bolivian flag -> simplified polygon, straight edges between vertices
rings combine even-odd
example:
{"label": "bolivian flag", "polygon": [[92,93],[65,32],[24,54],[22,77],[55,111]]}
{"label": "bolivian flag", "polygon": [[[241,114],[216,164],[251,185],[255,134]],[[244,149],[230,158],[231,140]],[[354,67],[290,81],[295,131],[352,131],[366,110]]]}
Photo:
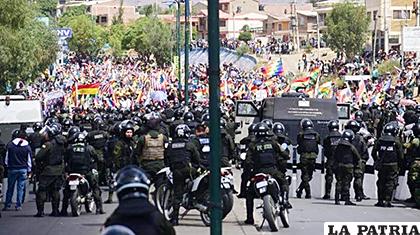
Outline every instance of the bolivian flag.
{"label": "bolivian flag", "polygon": [[99,91],[99,89],[100,83],[96,83],[92,84],[86,84],[73,86],[72,91],[72,93],[76,93],[77,91],[77,95],[96,95]]}

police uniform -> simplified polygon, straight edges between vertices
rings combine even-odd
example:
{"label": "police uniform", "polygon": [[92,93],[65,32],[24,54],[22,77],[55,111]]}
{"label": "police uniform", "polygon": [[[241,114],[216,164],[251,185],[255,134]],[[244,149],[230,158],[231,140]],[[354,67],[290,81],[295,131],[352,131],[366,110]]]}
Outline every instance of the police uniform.
{"label": "police uniform", "polygon": [[342,139],[338,143],[336,147],[332,156],[333,160],[333,170],[335,173],[336,179],[335,200],[336,204],[339,204],[340,196],[345,200],[347,205],[353,205],[350,201],[350,185],[353,178],[354,172],[358,170],[360,166],[360,156],[356,148],[348,140]]}
{"label": "police uniform", "polygon": [[305,198],[311,198],[310,182],[312,178],[313,174],[315,170],[315,162],[319,151],[318,146],[320,143],[320,139],[319,135],[315,130],[309,129],[310,130],[305,130],[298,135],[297,140],[298,145],[297,150],[298,154],[300,154],[301,182],[298,188],[297,193],[298,197],[300,197],[304,189],[306,193]]}
{"label": "police uniform", "polygon": [[329,199],[330,197],[331,189],[334,176],[333,167],[334,160],[333,155],[335,149],[339,142],[341,138],[341,133],[337,131],[333,130],[324,138],[323,143],[324,155],[326,159],[325,166],[325,192],[324,199]]}
{"label": "police uniform", "polygon": [[[391,206],[392,193],[396,186],[398,174],[401,165],[403,161],[403,151],[401,143],[397,139],[397,138],[391,135],[384,135],[378,139],[372,151],[372,156],[375,161],[375,169],[378,170],[378,179],[376,183],[378,192],[378,206]],[[382,203],[385,201],[385,204]]]}
{"label": "police uniform", "polygon": [[368,148],[363,138],[360,134],[356,133],[354,138],[351,142],[353,145],[357,150],[361,158],[360,165],[359,164],[360,167],[355,170],[354,175],[354,179],[353,186],[355,194],[357,201],[361,201],[361,199],[367,199],[367,198],[364,194],[363,185],[366,163],[369,159]]}
{"label": "police uniform", "polygon": [[200,135],[193,137],[192,142],[198,150],[200,155],[200,166],[205,167],[203,168],[209,169],[210,165],[210,140],[208,134],[203,134],[201,135]]}
{"label": "police uniform", "polygon": [[[244,171],[246,171],[246,174],[250,176],[260,173],[270,174],[277,181],[281,187],[282,192],[286,192],[289,190],[285,187],[288,186],[287,181],[283,172],[278,169],[282,161],[281,153],[282,152],[278,143],[274,140],[268,137],[263,138],[258,138],[255,142],[250,145],[246,158]],[[247,218],[253,220],[254,192],[252,187],[248,187],[248,192],[246,196],[246,202]]]}
{"label": "police uniform", "polygon": [[168,138],[164,135],[155,130],[150,130],[147,134],[140,137],[137,146],[138,161],[140,165],[146,172],[152,180],[153,182],[157,172],[165,167],[164,161],[164,157],[165,145],[168,141]]}
{"label": "police uniform", "polygon": [[221,167],[230,167],[231,165],[229,161],[232,159],[236,159],[235,143],[231,136],[223,129],[221,131],[222,144],[221,157]]}
{"label": "police uniform", "polygon": [[[237,196],[240,198],[245,198],[246,192],[246,186],[247,182],[250,177],[249,172],[248,172],[244,170],[241,175],[240,194]],[[240,145],[245,145],[247,150],[249,147],[255,140],[255,135],[251,134],[246,137],[245,137],[240,141]]]}
{"label": "police uniform", "polygon": [[185,180],[188,178],[193,178],[195,174],[196,170],[199,166],[200,162],[200,155],[195,145],[189,142],[187,138],[176,138],[170,143],[165,151],[165,164],[170,167],[173,174],[174,186],[174,210],[173,219],[177,224],[178,218],[179,210],[185,186]]}
{"label": "police uniform", "polygon": [[[94,162],[96,162],[98,158],[95,151],[93,147],[85,143],[75,143],[68,147],[65,156],[65,171],[69,174],[74,173],[78,173],[84,175],[89,184],[96,206],[97,213],[103,213],[101,194],[101,190],[98,183],[98,176],[94,166]],[[65,188],[63,194],[64,195],[61,214],[66,215],[67,213],[68,204],[70,197],[70,193],[69,188]]]}
{"label": "police uniform", "polygon": [[37,166],[37,173],[39,176],[39,181],[38,190],[36,194],[36,203],[38,212],[36,216],[42,216],[44,212],[44,204],[47,198],[47,191],[52,198],[52,216],[58,216],[58,209],[60,200],[60,196],[59,192],[63,184],[64,162],[65,145],[66,139],[61,135],[57,135],[47,142],[43,144],[35,159]]}
{"label": "police uniform", "polygon": [[105,147],[109,136],[107,132],[102,130],[94,130],[90,132],[89,132],[86,138],[88,143],[94,148],[95,154],[97,157],[97,169],[99,174],[99,178],[98,179],[100,184],[102,185],[106,185],[106,167],[104,157]]}
{"label": "police uniform", "polygon": [[417,199],[417,202],[419,206],[420,204],[420,192],[416,192],[416,188],[420,188],[420,138],[414,138],[409,142],[407,146],[406,145],[407,149],[406,159],[408,167],[408,174],[407,183],[410,191],[411,197],[411,199]]}

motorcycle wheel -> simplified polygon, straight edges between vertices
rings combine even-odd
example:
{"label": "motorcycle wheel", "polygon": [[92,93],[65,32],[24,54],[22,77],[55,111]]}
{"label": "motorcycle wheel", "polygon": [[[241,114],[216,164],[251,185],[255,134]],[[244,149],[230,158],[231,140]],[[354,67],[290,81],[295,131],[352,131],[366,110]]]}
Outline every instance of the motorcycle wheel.
{"label": "motorcycle wheel", "polygon": [[267,221],[272,232],[277,232],[278,230],[276,222],[276,218],[275,203],[271,196],[271,195],[268,194],[263,197],[263,213],[264,217]]}
{"label": "motorcycle wheel", "polygon": [[163,214],[166,220],[170,221],[171,217],[172,219],[173,209],[172,205],[173,203],[173,191],[172,189],[168,187],[164,192],[163,205],[162,204]]}
{"label": "motorcycle wheel", "polygon": [[77,188],[76,190],[71,193],[70,200],[70,205],[72,213],[72,216],[77,217],[81,214],[81,210],[82,206],[79,202],[79,192]]}
{"label": "motorcycle wheel", "polygon": [[91,198],[89,199],[87,199],[85,203],[85,209],[87,213],[92,213],[94,209],[95,204],[93,199]]}
{"label": "motorcycle wheel", "polygon": [[282,223],[285,228],[289,228],[290,227],[289,218],[289,213],[288,209],[282,208],[279,215]]}
{"label": "motorcycle wheel", "polygon": [[224,219],[231,211],[233,207],[234,200],[233,193],[231,189],[224,189],[222,193],[222,199],[223,213],[222,218]]}
{"label": "motorcycle wheel", "polygon": [[[210,210],[209,208],[204,212],[205,211],[200,211],[200,215],[201,219],[205,226],[210,226],[211,222],[210,221]],[[203,196],[202,197],[202,201],[205,202],[201,204],[205,204],[207,207],[210,201],[210,196],[209,191],[205,191]],[[223,217],[224,219],[224,216]]]}
{"label": "motorcycle wheel", "polygon": [[165,197],[165,193],[168,188],[168,185],[162,180],[158,180],[155,185],[155,190],[153,196],[153,198],[155,205],[159,211],[159,212],[163,214],[164,213],[164,209],[163,206]]}

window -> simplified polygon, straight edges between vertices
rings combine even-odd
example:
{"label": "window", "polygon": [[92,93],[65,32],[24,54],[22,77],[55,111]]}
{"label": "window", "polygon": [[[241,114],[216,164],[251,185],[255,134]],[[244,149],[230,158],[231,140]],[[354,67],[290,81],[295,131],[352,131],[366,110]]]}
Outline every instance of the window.
{"label": "window", "polygon": [[272,29],[275,30],[275,23],[272,23]]}
{"label": "window", "polygon": [[225,20],[221,20],[220,23],[220,25],[218,26],[222,27],[226,27],[226,21]]}
{"label": "window", "polygon": [[100,23],[107,23],[107,16],[100,16]]}
{"label": "window", "polygon": [[408,10],[394,10],[393,13],[393,19],[410,19],[410,11]]}
{"label": "window", "polygon": [[280,22],[278,26],[278,31],[282,31],[282,24]]}
{"label": "window", "polygon": [[376,19],[378,16],[378,11],[373,11],[373,19]]}

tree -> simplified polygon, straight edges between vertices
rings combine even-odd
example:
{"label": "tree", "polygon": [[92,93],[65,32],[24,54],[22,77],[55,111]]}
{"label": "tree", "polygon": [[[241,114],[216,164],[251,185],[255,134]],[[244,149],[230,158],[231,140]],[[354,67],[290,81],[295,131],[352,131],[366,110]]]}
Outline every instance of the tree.
{"label": "tree", "polygon": [[38,0],[36,1],[39,11],[39,13],[44,16],[50,17],[51,18],[55,17],[56,13],[57,5],[57,0]]}
{"label": "tree", "polygon": [[66,25],[62,25],[72,29],[73,33],[72,37],[69,41],[69,49],[78,53],[92,55],[96,55],[99,51],[105,44],[107,41],[106,35],[105,28],[98,26],[91,16],[85,15],[77,15],[79,16],[74,16],[69,19]]}
{"label": "tree", "polygon": [[122,39],[122,45],[123,49],[134,49],[141,54],[148,56],[152,54],[154,55],[158,64],[163,64],[171,61],[170,54],[171,56],[171,48],[173,48],[174,42],[172,35],[171,29],[169,24],[167,24],[155,17],[144,17],[137,20],[133,25],[129,26],[124,35]]}
{"label": "tree", "polygon": [[363,46],[367,39],[368,33],[369,20],[364,7],[355,5],[347,2],[335,5],[331,13],[327,15],[326,21],[327,31],[325,38],[327,43],[334,51],[346,53],[347,57],[351,58],[362,50]]}
{"label": "tree", "polygon": [[114,16],[112,20],[112,23],[113,25],[118,24],[123,24],[123,16],[124,12],[123,3],[124,0],[120,0],[120,3],[117,17]]}
{"label": "tree", "polygon": [[36,19],[40,13],[36,11],[37,8],[26,0],[16,0],[12,1],[0,1],[0,90],[4,89],[7,83],[14,83],[18,81],[24,81],[33,79],[47,68],[51,64],[55,61],[58,48],[57,37],[54,31]]}
{"label": "tree", "polygon": [[241,41],[243,41],[247,43],[247,42],[252,40],[252,33],[250,31],[250,27],[248,25],[244,25],[242,29],[242,31],[239,35],[238,39]]}
{"label": "tree", "polygon": [[69,21],[75,17],[75,16],[86,15],[87,11],[87,7],[83,5],[78,6],[70,7],[69,7],[58,20],[58,25],[62,27],[67,26],[69,25]]}

